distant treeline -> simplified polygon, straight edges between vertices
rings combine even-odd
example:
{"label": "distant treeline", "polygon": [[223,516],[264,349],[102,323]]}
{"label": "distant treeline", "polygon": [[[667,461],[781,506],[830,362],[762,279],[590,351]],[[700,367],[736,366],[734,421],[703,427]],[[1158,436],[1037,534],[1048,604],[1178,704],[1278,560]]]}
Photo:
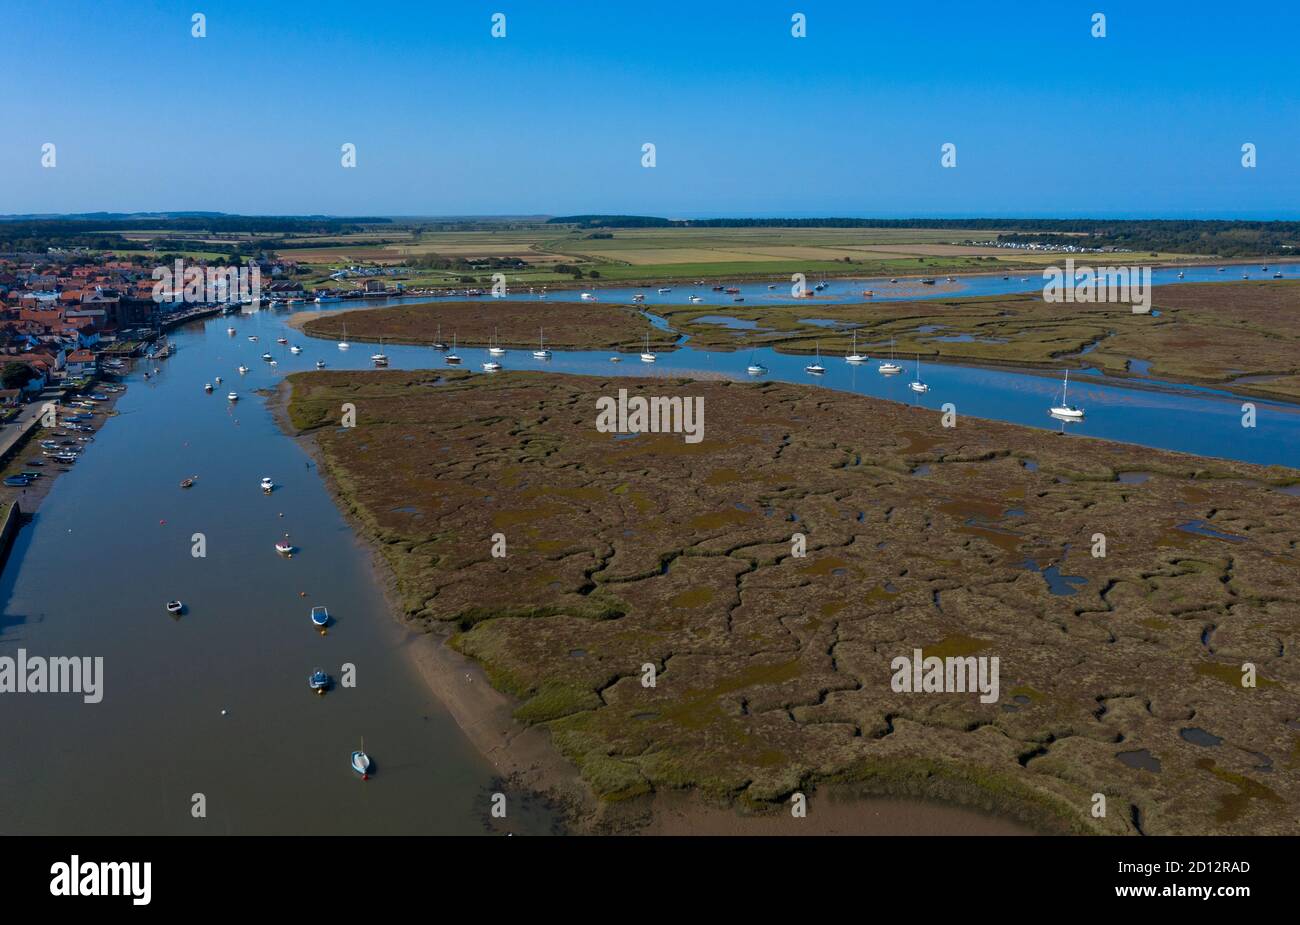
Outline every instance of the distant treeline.
{"label": "distant treeline", "polygon": [[808,218],[669,219],[649,216],[576,215],[550,218],[547,223],[575,226],[582,229],[613,228],[897,228],[948,229],[955,231],[1000,231],[1014,227],[1015,233],[1000,233],[997,240],[1007,243],[1041,243],[1145,251],[1212,254],[1222,256],[1293,254],[1300,243],[1300,222],[1280,221],[1192,220],[1138,220],[1007,218],[934,219]]}
{"label": "distant treeline", "polygon": [[71,217],[49,218],[16,217],[0,218],[0,251],[43,252],[48,248],[139,249],[144,244],[125,238],[123,233],[159,230],[170,233],[164,238],[151,243],[158,249],[183,249],[246,254],[283,244],[281,239],[259,239],[253,243],[216,245],[192,238],[197,234],[255,234],[272,235],[315,234],[343,235],[362,231],[365,225],[380,224],[391,225],[391,219],[369,217],[341,219],[322,216],[298,217],[211,215],[202,214],[120,218],[107,213]]}
{"label": "distant treeline", "polygon": [[524,269],[528,266],[525,261],[515,257],[494,257],[466,258],[462,256],[446,257],[432,252],[410,256],[406,262],[408,266],[418,269],[453,270],[473,270],[486,268],[495,269]]}

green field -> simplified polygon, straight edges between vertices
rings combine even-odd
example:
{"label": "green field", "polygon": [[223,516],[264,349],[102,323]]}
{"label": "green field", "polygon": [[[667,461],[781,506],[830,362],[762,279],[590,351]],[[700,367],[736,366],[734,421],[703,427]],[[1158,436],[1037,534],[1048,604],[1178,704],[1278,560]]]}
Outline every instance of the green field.
{"label": "green field", "polygon": [[[978,270],[997,272],[1040,267],[1061,260],[1060,254],[1021,252],[969,243],[995,240],[1000,232],[937,229],[805,228],[670,228],[591,230],[538,225],[497,230],[431,231],[399,227],[349,236],[296,238],[275,252],[306,266],[305,282],[311,286],[329,286],[329,272],[357,263],[412,267],[409,273],[395,279],[410,288],[434,288],[490,284],[493,273],[502,272],[511,286],[642,284],[689,280],[787,279],[796,272],[815,277],[907,276]],[[1133,253],[1087,255],[1094,264],[1133,259]],[[1142,258],[1164,262],[1189,259],[1189,255],[1151,254]],[[437,258],[453,265],[436,268],[419,266]]]}

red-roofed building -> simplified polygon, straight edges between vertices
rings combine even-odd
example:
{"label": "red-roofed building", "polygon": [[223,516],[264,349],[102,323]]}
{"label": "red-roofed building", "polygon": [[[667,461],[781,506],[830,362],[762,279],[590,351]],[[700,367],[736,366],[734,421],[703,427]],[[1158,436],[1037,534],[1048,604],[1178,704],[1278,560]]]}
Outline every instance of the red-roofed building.
{"label": "red-roofed building", "polygon": [[90,350],[81,349],[73,351],[66,357],[65,368],[69,375],[76,376],[93,373],[96,368],[96,361],[95,356]]}

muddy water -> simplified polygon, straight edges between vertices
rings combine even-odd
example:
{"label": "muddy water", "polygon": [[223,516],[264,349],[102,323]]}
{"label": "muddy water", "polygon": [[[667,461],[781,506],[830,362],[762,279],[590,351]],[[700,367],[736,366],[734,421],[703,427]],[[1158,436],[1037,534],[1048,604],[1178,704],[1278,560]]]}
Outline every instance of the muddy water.
{"label": "muddy water", "polygon": [[[151,383],[135,376],[112,418],[72,471],[61,476],[33,522],[22,530],[0,583],[4,625],[0,654],[102,656],[104,700],[86,705],[78,695],[0,694],[0,833],[472,833],[484,831],[493,774],[417,676],[403,648],[415,642],[392,620],[364,552],[337,511],[304,451],[280,433],[256,387],[275,378],[254,355],[266,346],[227,338],[223,318],[176,333],[180,349]],[[356,665],[356,685],[316,697],[306,684],[315,666],[340,679],[344,662]],[[373,779],[363,783],[349,767],[349,756],[363,741],[377,768]],[[549,831],[550,817],[520,808],[509,825],[518,832]],[[312,604],[325,604],[338,621],[324,638],[312,629],[308,614]],[[273,543],[287,531],[302,551],[288,561],[276,554]],[[183,599],[189,610],[177,620],[164,611],[168,598]],[[190,815],[195,793],[206,796],[206,819]],[[263,474],[282,486],[268,497],[258,489]],[[206,540],[206,558],[190,555],[197,532]],[[217,374],[227,380],[210,396],[201,387]],[[234,370],[242,358],[254,370],[243,382]],[[232,407],[224,396],[231,387],[243,397]],[[188,492],[177,487],[189,475],[199,479]]]}

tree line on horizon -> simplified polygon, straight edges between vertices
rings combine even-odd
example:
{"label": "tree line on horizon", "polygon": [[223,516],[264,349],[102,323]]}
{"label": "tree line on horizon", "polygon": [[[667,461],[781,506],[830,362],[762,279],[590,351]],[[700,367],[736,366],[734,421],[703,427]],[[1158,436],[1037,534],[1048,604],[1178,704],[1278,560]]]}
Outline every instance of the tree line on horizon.
{"label": "tree line on horizon", "polygon": [[708,228],[800,228],[879,229],[894,228],[949,229],[957,231],[999,231],[998,242],[1019,244],[1072,245],[1143,252],[1200,253],[1227,257],[1253,255],[1286,255],[1295,253],[1300,241],[1300,222],[1209,219],[1056,219],[928,218],[906,219],[848,218],[749,218],[671,219],[649,216],[605,215],[574,215],[549,218],[548,224],[572,226],[579,229]]}

